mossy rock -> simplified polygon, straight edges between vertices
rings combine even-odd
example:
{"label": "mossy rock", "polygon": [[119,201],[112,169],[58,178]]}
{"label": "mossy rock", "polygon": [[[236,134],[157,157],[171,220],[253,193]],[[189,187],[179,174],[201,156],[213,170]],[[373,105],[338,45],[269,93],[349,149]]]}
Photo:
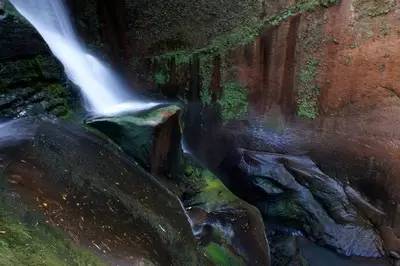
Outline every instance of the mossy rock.
{"label": "mossy rock", "polygon": [[[33,265],[60,266],[77,265],[75,266],[85,265],[96,266],[105,265],[97,256],[86,250],[76,245],[63,233],[59,230],[45,223],[45,220],[39,215],[29,211],[27,207],[20,202],[16,202],[11,196],[4,191],[2,186],[0,194],[0,265],[5,266]],[[2,183],[6,182],[1,178]]]}
{"label": "mossy rock", "polygon": [[[134,258],[144,258],[157,264],[185,265],[188,261],[196,265],[204,265],[204,257],[195,240],[185,211],[177,198],[154,178],[108,141],[80,127],[64,122],[29,118],[10,122],[2,132],[4,138],[14,138],[12,153],[6,148],[0,147],[5,159],[4,172],[8,186],[12,188],[13,195],[22,195],[15,198],[33,206],[39,212],[43,213],[51,223],[59,224],[61,229],[71,232],[80,241],[100,252],[104,251],[108,254],[124,260],[126,252],[131,252]],[[105,239],[114,242],[118,242],[117,247],[112,244],[109,249],[105,247],[101,248],[85,240],[94,241],[98,244]],[[16,139],[12,131],[18,128],[20,139]],[[100,225],[107,225],[106,230]],[[79,220],[79,225],[73,221]]]}
{"label": "mossy rock", "polygon": [[319,61],[313,58],[311,58],[306,62],[305,66],[301,69],[297,79],[298,79],[297,100],[296,98],[297,106],[297,112],[298,116],[308,119],[314,119],[318,117],[319,113],[319,101],[320,89],[316,81],[318,73]]}
{"label": "mossy rock", "polygon": [[242,86],[237,82],[229,82],[224,85],[223,89],[223,93],[221,98],[218,102],[219,106],[220,106],[222,119],[225,121],[244,118],[248,111],[248,92],[246,88]]}
{"label": "mossy rock", "polygon": [[209,258],[212,263],[217,266],[239,266],[246,265],[244,261],[239,258],[229,250],[224,247],[213,242],[210,242],[205,248],[205,253],[207,258]]}
{"label": "mossy rock", "polygon": [[72,107],[71,93],[64,86],[59,83],[34,83],[32,86],[10,89],[3,91],[0,96],[0,114],[4,117],[12,118],[26,116],[31,116],[47,114],[51,114],[60,117],[65,117],[72,113]]}
{"label": "mossy rock", "polygon": [[269,265],[269,248],[264,232],[265,228],[260,213],[255,207],[248,204],[236,196],[224,186],[221,180],[208,170],[196,164],[193,160],[186,158],[185,165],[185,180],[183,181],[190,189],[184,197],[184,205],[188,209],[188,213],[192,220],[193,229],[205,246],[205,254],[217,265]]}
{"label": "mossy rock", "polygon": [[125,152],[139,162],[142,166],[156,175],[169,176],[177,170],[181,161],[181,149],[180,145],[181,135],[180,114],[181,110],[179,106],[173,105],[157,107],[151,110],[132,114],[125,114],[120,116],[114,117],[95,118],[87,121],[87,125],[100,131],[106,135],[122,148]]}
{"label": "mossy rock", "polygon": [[394,0],[356,0],[353,5],[354,5],[356,12],[357,12],[363,17],[369,16],[370,17],[376,17],[388,14],[390,12],[394,9],[396,5],[396,1]]}

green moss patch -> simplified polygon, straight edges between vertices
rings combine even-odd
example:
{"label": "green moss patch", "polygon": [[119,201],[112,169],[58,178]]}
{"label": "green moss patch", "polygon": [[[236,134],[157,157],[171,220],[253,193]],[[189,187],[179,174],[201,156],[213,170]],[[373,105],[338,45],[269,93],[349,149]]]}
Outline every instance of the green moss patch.
{"label": "green moss patch", "polygon": [[96,256],[75,246],[64,234],[41,221],[23,222],[14,215],[15,212],[10,210],[2,201],[0,208],[0,265],[8,266],[27,265],[60,266],[78,265],[76,266],[86,265],[91,266],[104,265]]}
{"label": "green moss patch", "polygon": [[[151,58],[153,63],[159,68],[164,69],[168,69],[169,62],[174,62],[177,67],[177,72],[184,71],[182,83],[182,87],[187,87],[187,76],[193,75],[188,70],[188,65],[199,63],[199,74],[201,82],[200,95],[200,100],[204,106],[211,105],[213,97],[211,89],[212,76],[215,65],[215,58],[221,58],[222,64],[219,70],[221,75],[224,94],[217,104],[221,107],[222,117],[224,121],[241,118],[246,114],[248,106],[247,101],[247,91],[235,82],[233,82],[236,70],[230,67],[230,63],[225,61],[226,55],[235,48],[246,45],[253,42],[267,27],[277,26],[291,17],[304,12],[311,12],[321,8],[325,8],[336,4],[338,0],[300,0],[291,6],[283,10],[272,16],[261,18],[254,17],[232,30],[211,40],[208,45],[202,48],[180,50],[168,52]],[[312,91],[305,89],[306,93],[301,92],[301,97],[299,97],[299,115],[303,117],[316,118],[318,111],[314,96],[318,94],[318,90],[315,86]],[[165,82],[167,74],[161,74],[157,72],[154,78],[158,85]]]}
{"label": "green moss patch", "polygon": [[[239,208],[245,207],[243,202],[230,191],[225,186],[217,177],[208,170],[198,166],[186,159],[185,166],[185,179],[184,181],[186,188],[191,187],[189,192],[190,196],[190,200],[186,200],[185,206],[193,206],[202,209],[208,213],[212,213],[216,211]],[[221,232],[216,229],[213,233],[212,240],[203,246],[204,252],[207,258],[215,265],[221,266],[240,265],[245,265],[243,258],[232,251],[229,238]]]}
{"label": "green moss patch", "polygon": [[205,255],[215,264],[213,265],[222,266],[236,266],[245,265],[245,263],[236,256],[229,250],[213,242],[212,242],[205,247]]}
{"label": "green moss patch", "polygon": [[358,12],[363,16],[376,17],[381,16],[387,14],[391,11],[393,10],[396,5],[396,1],[394,0],[358,0],[354,1],[354,6],[357,12]]}
{"label": "green moss patch", "polygon": [[154,74],[154,81],[157,86],[162,86],[166,85],[169,81],[169,75],[167,71],[163,70],[159,71]]}
{"label": "green moss patch", "polygon": [[262,31],[265,27],[278,25],[292,16],[300,13],[313,11],[321,7],[328,7],[337,3],[337,0],[305,0],[301,1],[297,1],[293,6],[287,8],[275,15],[269,17],[257,19],[252,19],[231,31],[215,38],[205,47],[193,50],[180,50],[166,53],[156,57],[155,58],[168,61],[169,59],[174,58],[177,65],[182,64],[188,64],[194,55],[200,55],[204,56],[215,55],[223,55],[228,51],[239,46],[245,45],[251,42],[260,35]]}
{"label": "green moss patch", "polygon": [[202,86],[201,87],[200,96],[201,102],[202,102],[204,106],[210,105],[212,101],[212,98],[210,90],[212,78],[213,64],[213,56],[206,55],[201,57],[200,58],[200,73]]}
{"label": "green moss patch", "polygon": [[200,167],[191,162],[186,159],[185,166],[185,171],[184,169],[185,178],[184,182],[186,187],[191,187],[192,192],[193,196],[188,204],[191,205],[200,207],[206,211],[210,212],[228,207],[229,208],[241,206],[242,202],[239,198],[234,195],[215,175],[208,170]]}
{"label": "green moss patch", "polygon": [[221,115],[223,120],[226,121],[243,118],[247,114],[248,108],[248,93],[246,89],[236,82],[229,82],[224,85],[223,89],[223,93],[221,98],[218,102],[221,108]]}
{"label": "green moss patch", "polygon": [[319,111],[318,104],[318,99],[320,92],[319,88],[316,84],[316,79],[319,63],[319,61],[315,59],[309,59],[304,67],[300,71],[299,78],[298,76],[299,84],[297,95],[297,114],[301,117],[311,119],[315,119],[318,115]]}

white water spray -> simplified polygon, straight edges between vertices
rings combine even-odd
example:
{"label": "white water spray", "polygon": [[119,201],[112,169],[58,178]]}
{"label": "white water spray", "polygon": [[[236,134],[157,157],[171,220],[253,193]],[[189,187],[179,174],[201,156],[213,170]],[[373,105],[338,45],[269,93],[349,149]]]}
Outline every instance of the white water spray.
{"label": "white water spray", "polygon": [[81,89],[87,104],[88,110],[97,114],[110,115],[128,111],[136,111],[150,108],[156,106],[156,103],[145,103],[135,100],[128,92],[127,86],[117,78],[115,74],[94,56],[90,55],[79,41],[73,27],[63,0],[10,0],[17,10],[32,24],[45,40],[53,53],[61,62],[69,79]]}

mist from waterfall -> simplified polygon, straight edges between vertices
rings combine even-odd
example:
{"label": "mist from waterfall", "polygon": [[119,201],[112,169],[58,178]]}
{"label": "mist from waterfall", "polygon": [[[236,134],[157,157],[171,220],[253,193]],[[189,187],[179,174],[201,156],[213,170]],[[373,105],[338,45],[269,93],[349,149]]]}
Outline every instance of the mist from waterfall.
{"label": "mist from waterfall", "polygon": [[89,111],[97,114],[108,115],[129,111],[136,111],[153,107],[157,103],[142,102],[135,99],[134,95],[128,93],[129,89],[108,67],[95,57],[89,53],[80,42],[75,32],[71,22],[67,8],[63,0],[10,0],[16,9],[32,24],[45,40],[53,53],[60,61],[63,65],[68,78],[81,89],[83,95],[86,103],[86,107]]}

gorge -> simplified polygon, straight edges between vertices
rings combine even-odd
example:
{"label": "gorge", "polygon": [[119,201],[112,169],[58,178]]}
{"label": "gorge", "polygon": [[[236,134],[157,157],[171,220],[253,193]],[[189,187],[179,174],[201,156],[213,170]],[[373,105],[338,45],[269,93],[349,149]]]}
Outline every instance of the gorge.
{"label": "gorge", "polygon": [[400,137],[400,59],[398,49],[400,42],[400,3],[395,0],[245,0],[238,1],[151,0],[0,0],[0,265],[312,265],[400,265],[400,179],[398,174]]}

